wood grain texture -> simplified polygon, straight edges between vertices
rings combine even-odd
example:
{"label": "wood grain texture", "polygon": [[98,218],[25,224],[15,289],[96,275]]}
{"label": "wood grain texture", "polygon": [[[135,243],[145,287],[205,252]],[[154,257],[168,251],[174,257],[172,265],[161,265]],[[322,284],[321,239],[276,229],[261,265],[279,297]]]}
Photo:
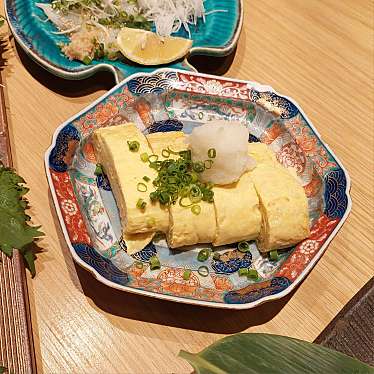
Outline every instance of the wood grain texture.
{"label": "wood grain texture", "polygon": [[23,260],[18,251],[14,250],[12,260],[1,253],[0,276],[0,365],[7,367],[10,373],[25,374],[31,374],[36,373],[36,367],[34,350],[33,345],[33,336],[32,331],[26,279]]}
{"label": "wood grain texture", "polygon": [[[22,257],[17,250],[14,250],[12,259],[8,257],[4,254],[0,252],[0,366],[5,366],[11,373],[24,374],[29,374],[36,373],[35,358],[33,346],[33,336],[31,326],[31,320],[26,279],[25,270]],[[10,148],[3,87],[0,86],[0,161],[7,166],[12,166],[12,160]],[[2,81],[0,74],[0,85]]]}
{"label": "wood grain texture", "polygon": [[315,343],[320,344],[324,346],[341,352],[356,358],[374,367],[374,276],[344,307],[339,313],[320,335],[316,338]]}
{"label": "wood grain texture", "polygon": [[[83,82],[69,82],[53,77],[33,63],[11,41],[6,56],[7,64],[3,73],[8,92],[10,128],[14,163],[31,188],[29,195],[34,223],[42,224],[46,236],[38,243],[45,251],[37,261],[37,276],[29,285],[37,359],[40,372],[57,374],[62,373],[191,373],[191,367],[176,355],[180,349],[197,352],[225,335],[240,332],[268,332],[313,341],[344,305],[373,275],[373,149],[373,2],[366,0],[246,0],[245,5],[245,19],[243,31],[231,66],[225,75],[272,85],[276,90],[297,100],[321,134],[346,167],[352,179],[353,210],[345,224],[308,277],[294,293],[285,299],[263,305],[253,310],[232,312],[206,309],[156,300],[111,290],[96,281],[91,275],[75,266],[62,235],[48,189],[44,171],[43,158],[55,128],[106,91],[114,83],[110,75],[102,74]],[[225,61],[219,61],[222,66],[203,59],[201,70],[223,69]]]}

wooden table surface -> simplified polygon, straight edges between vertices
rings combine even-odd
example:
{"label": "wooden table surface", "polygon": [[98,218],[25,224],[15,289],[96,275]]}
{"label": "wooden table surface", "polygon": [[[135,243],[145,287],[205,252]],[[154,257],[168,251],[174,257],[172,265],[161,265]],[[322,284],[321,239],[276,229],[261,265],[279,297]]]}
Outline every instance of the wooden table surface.
{"label": "wooden table surface", "polygon": [[37,361],[39,373],[191,373],[191,367],[176,355],[180,349],[196,352],[226,335],[241,332],[268,332],[313,341],[343,306],[368,280],[374,273],[373,234],[373,101],[373,2],[369,0],[244,0],[245,16],[244,25],[234,60],[225,76],[256,81],[273,86],[276,90],[297,100],[325,140],[339,157],[351,176],[353,209],[348,219],[319,262],[299,288],[290,297],[246,311],[213,310],[161,301],[124,293],[107,288],[74,264],[61,232],[45,176],[43,158],[54,131],[62,122],[82,109],[114,84],[110,74],[101,74],[82,82],[66,82],[52,76],[31,62],[19,48],[3,33],[2,73],[7,95],[7,105],[14,165],[27,181],[31,189],[29,195],[34,223],[41,224],[46,235],[38,245],[45,251],[37,257],[37,278],[28,280]]}

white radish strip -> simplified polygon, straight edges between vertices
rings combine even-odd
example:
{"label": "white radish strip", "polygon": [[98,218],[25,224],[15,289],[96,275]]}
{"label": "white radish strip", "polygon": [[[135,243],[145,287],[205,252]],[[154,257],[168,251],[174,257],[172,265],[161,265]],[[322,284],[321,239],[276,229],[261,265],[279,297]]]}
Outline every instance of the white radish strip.
{"label": "white radish strip", "polygon": [[226,13],[229,11],[227,10],[222,9],[218,9],[216,10],[212,10],[208,12],[205,13],[205,16],[216,13]]}
{"label": "white radish strip", "polygon": [[71,33],[75,31],[77,31],[82,27],[79,25],[77,26],[76,26],[70,29],[62,31],[54,32],[56,31],[51,31],[52,34],[58,35],[62,35]]}

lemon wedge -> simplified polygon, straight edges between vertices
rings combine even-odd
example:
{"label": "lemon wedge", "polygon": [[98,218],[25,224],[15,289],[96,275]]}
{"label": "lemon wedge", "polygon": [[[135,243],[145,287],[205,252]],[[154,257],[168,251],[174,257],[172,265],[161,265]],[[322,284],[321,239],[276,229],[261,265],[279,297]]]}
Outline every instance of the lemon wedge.
{"label": "lemon wedge", "polygon": [[166,64],[181,58],[187,54],[192,45],[192,40],[178,37],[160,37],[155,33],[148,31],[139,29],[127,28],[122,28],[117,37],[117,43],[122,54],[131,61],[144,65],[157,65]]}

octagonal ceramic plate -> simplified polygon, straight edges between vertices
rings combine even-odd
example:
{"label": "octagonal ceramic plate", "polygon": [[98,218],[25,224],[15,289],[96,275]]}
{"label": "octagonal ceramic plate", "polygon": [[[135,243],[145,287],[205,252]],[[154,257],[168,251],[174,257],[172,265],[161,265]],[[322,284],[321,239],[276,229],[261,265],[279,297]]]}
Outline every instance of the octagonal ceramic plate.
{"label": "octagonal ceramic plate", "polygon": [[[17,42],[31,58],[51,73],[66,79],[85,79],[100,70],[110,70],[114,75],[117,83],[126,77],[137,72],[148,72],[154,70],[158,67],[150,66],[143,66],[105,59],[98,61],[94,61],[88,66],[78,61],[71,61],[62,54],[57,44],[68,42],[67,36],[52,34],[57,29],[49,22],[41,22],[45,17],[42,10],[34,5],[39,2],[47,2],[47,0],[5,0],[5,7],[9,26]],[[225,10],[221,12],[212,13],[206,16],[206,23],[198,22],[196,27],[191,28],[191,37],[193,41],[193,45],[190,51],[190,56],[195,55],[224,56],[229,54],[235,48],[241,31],[243,16],[243,7],[242,0],[205,0],[204,4],[207,13],[216,10]],[[168,67],[190,70],[195,70],[193,66],[185,60],[169,64]],[[179,31],[178,36],[189,37],[185,31]]]}
{"label": "octagonal ceramic plate", "polygon": [[[79,264],[93,273],[101,282],[118,289],[168,300],[215,307],[243,309],[285,296],[303,279],[322,255],[328,244],[346,219],[351,205],[349,194],[349,177],[338,159],[323,142],[306,116],[293,100],[275,93],[271,88],[254,83],[221,78],[194,73],[165,69],[151,74],[136,74],[121,83],[90,106],[60,126],[53,137],[53,142],[45,157],[46,172],[62,228],[73,257]],[[170,250],[163,239],[154,242],[133,256],[128,255],[121,237],[121,227],[118,211],[107,179],[103,176],[95,177],[95,157],[89,136],[96,127],[111,126],[130,121],[136,123],[145,134],[162,131],[181,130],[188,134],[196,126],[215,119],[237,120],[247,125],[250,133],[249,142],[260,141],[266,143],[275,153],[277,158],[283,165],[295,167],[302,182],[309,202],[311,236],[294,247],[282,251],[278,261],[273,262],[259,253],[255,244],[251,242],[251,251],[245,254],[238,252],[234,244],[217,248],[221,255],[219,260],[211,259],[205,264],[209,271],[208,276],[201,276],[198,272],[197,252],[204,246],[193,246],[186,251]],[[260,277],[257,281],[237,276],[239,267],[251,267],[257,269]],[[148,261],[156,253],[162,264],[161,270],[150,271]],[[192,269],[190,280],[183,280],[183,269]],[[139,260],[144,264],[141,270],[135,265]]]}

